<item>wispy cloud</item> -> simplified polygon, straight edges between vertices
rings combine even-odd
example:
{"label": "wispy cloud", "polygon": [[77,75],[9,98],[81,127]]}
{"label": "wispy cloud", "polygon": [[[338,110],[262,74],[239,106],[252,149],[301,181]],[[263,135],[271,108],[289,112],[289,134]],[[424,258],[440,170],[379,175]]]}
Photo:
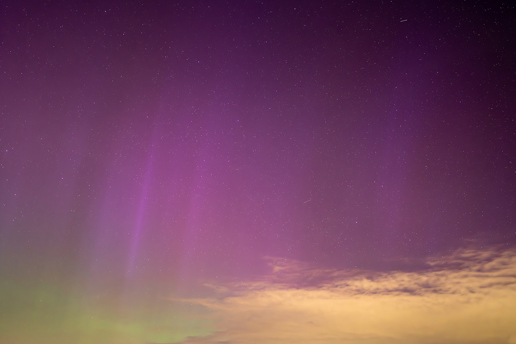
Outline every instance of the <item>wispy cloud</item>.
{"label": "wispy cloud", "polygon": [[190,338],[182,344],[233,343],[247,344],[256,343],[274,344],[291,343],[357,343],[367,344],[394,343],[516,343],[516,252],[509,250],[502,251],[494,248],[488,250],[462,249],[448,256],[427,260],[426,269],[415,272],[401,272],[346,271],[331,269],[321,269],[302,262],[268,257],[272,270],[271,274],[258,281],[214,287],[216,297],[182,300],[204,306],[210,310],[218,331],[207,337]]}

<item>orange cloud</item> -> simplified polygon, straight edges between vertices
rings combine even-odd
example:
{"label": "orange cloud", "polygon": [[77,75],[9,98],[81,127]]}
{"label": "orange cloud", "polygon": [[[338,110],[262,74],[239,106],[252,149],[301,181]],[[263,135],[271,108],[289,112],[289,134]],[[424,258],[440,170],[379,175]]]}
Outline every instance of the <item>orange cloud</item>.
{"label": "orange cloud", "polygon": [[[182,300],[198,304],[211,310],[214,323],[218,331],[207,337],[188,338],[183,344],[232,343],[246,344],[319,343],[359,343],[364,344],[407,343],[516,343],[516,253],[512,251],[463,249],[448,256],[427,261],[427,269],[416,272],[403,272],[397,271],[382,273],[367,271],[342,271],[330,269],[319,269],[300,262],[268,257],[273,272],[260,281],[217,287],[218,297]],[[220,297],[222,291],[226,296]]]}

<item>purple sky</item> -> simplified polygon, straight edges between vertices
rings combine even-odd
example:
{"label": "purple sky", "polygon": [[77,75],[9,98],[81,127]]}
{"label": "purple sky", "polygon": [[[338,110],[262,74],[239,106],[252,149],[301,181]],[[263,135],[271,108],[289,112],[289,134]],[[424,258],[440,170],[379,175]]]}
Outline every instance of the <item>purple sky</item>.
{"label": "purple sky", "polygon": [[[478,249],[494,246],[512,251],[516,240],[516,56],[516,14],[513,4],[451,1],[417,2],[395,1],[373,2],[326,1],[130,2],[3,1],[0,24],[0,274],[5,275],[2,294],[21,288],[31,295],[45,286],[63,296],[60,300],[70,308],[77,298],[116,294],[119,302],[108,309],[125,309],[120,305],[147,304],[157,295],[206,293],[205,284],[256,280],[269,275],[268,256],[312,265],[322,269],[385,271],[425,271],[429,257],[448,256],[472,243]],[[5,340],[20,341],[15,329]],[[13,309],[28,307],[4,300]]]}

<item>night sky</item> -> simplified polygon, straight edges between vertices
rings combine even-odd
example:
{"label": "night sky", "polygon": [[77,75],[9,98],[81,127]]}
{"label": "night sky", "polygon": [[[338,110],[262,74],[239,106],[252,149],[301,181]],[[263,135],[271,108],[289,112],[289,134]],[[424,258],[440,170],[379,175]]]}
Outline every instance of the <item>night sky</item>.
{"label": "night sky", "polygon": [[0,20],[0,342],[7,344],[31,343],[126,344],[164,343],[205,344],[300,343],[423,344],[516,343],[516,7],[509,1],[170,1],[9,1],[1,1]]}

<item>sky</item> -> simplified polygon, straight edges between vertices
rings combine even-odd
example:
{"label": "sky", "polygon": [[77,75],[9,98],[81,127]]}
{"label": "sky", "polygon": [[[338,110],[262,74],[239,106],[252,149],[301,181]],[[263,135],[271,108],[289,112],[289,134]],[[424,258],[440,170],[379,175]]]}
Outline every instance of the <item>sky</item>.
{"label": "sky", "polygon": [[347,343],[374,344],[516,344],[516,296],[516,12],[516,6],[502,1],[196,1],[2,1],[0,17],[0,343],[157,344]]}

